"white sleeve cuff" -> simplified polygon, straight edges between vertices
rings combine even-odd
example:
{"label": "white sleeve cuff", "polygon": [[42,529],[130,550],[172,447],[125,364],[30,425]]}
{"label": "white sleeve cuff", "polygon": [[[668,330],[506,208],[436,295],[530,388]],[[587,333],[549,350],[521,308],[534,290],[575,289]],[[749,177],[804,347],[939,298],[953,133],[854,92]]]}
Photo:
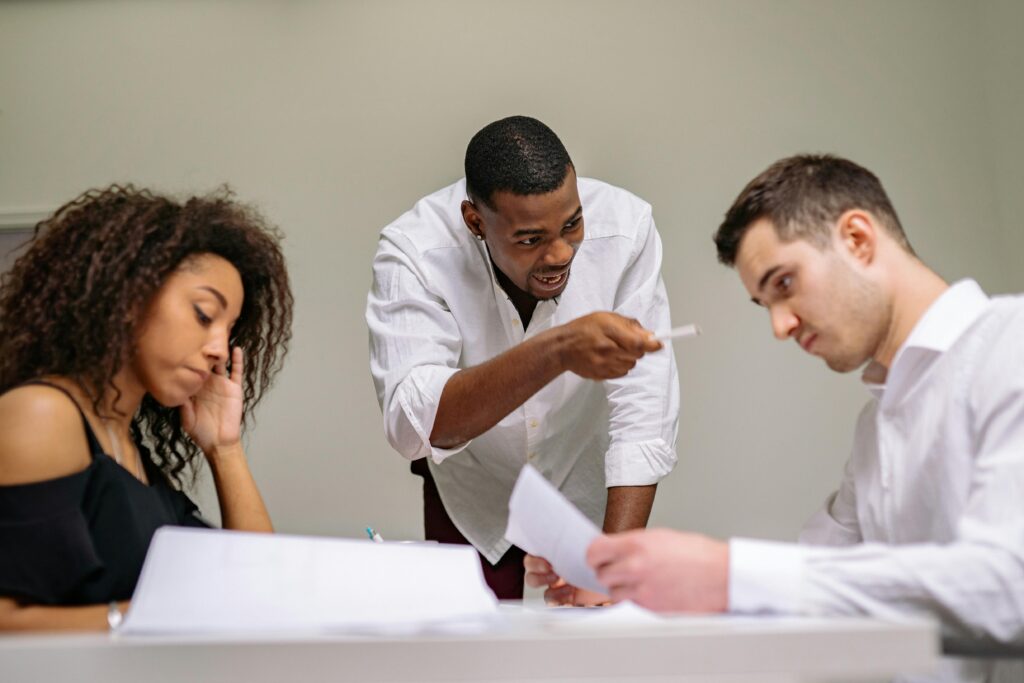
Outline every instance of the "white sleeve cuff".
{"label": "white sleeve cuff", "polygon": [[[470,442],[468,441],[453,448],[436,448],[431,445],[430,438],[441,395],[447,382],[460,369],[444,366],[420,366],[412,371],[398,388],[396,397],[401,407],[401,414],[416,436],[409,438],[395,438],[391,444],[411,460],[429,456],[437,464],[466,448]],[[391,433],[400,434],[403,430],[399,427]],[[403,442],[408,445],[399,447]]]}
{"label": "white sleeve cuff", "polygon": [[657,439],[632,443],[614,444],[607,452],[605,458],[605,478],[607,487],[624,486],[642,486],[655,484],[672,471],[677,461],[676,452],[662,439]]}
{"label": "white sleeve cuff", "polygon": [[801,585],[804,560],[807,549],[794,544],[746,539],[729,539],[729,611],[739,613],[765,613],[796,614],[800,612],[801,598]]}

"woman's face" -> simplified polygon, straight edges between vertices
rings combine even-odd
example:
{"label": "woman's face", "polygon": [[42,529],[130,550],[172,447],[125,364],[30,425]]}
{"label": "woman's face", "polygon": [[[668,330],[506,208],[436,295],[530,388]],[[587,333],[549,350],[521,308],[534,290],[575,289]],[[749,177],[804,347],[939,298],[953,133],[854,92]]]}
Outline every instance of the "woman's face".
{"label": "woman's face", "polygon": [[187,258],[157,291],[146,308],[135,345],[136,349],[131,368],[145,391],[161,404],[168,407],[178,406],[197,393],[216,366],[223,366],[230,356],[228,346],[231,330],[241,311],[244,291],[239,273],[229,261],[212,254],[201,254]]}

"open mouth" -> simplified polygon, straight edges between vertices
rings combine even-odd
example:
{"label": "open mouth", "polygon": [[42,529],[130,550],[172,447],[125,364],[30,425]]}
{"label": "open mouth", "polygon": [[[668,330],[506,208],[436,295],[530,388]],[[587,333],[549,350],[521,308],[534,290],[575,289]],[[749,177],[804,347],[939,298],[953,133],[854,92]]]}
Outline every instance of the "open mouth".
{"label": "open mouth", "polygon": [[543,276],[535,274],[531,276],[538,285],[540,289],[551,291],[556,290],[563,286],[568,277],[569,271],[568,269],[561,273],[553,275],[549,275]]}

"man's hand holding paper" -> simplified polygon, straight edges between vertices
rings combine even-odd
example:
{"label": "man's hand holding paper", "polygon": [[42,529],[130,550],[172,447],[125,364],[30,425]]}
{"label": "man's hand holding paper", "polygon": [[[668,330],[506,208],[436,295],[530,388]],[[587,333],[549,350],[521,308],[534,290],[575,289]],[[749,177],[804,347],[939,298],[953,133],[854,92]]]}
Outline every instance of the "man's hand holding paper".
{"label": "man's hand holding paper", "polygon": [[547,587],[544,594],[544,599],[547,604],[581,606],[594,606],[608,604],[612,601],[608,595],[575,587],[568,583],[557,574],[549,562],[543,558],[528,554],[523,562],[526,570],[525,581],[528,586],[536,588]]}
{"label": "man's hand holding paper", "polygon": [[[563,578],[574,592],[581,589],[601,594],[604,590],[586,561],[586,552],[590,542],[600,534],[600,530],[574,506],[532,466],[525,464],[514,487],[509,503],[509,519],[506,535],[507,539],[534,557],[528,560],[527,569],[532,565],[536,570],[530,580],[537,586],[555,583],[559,577]],[[552,594],[569,593],[565,590]],[[551,577],[556,581],[548,582]]]}

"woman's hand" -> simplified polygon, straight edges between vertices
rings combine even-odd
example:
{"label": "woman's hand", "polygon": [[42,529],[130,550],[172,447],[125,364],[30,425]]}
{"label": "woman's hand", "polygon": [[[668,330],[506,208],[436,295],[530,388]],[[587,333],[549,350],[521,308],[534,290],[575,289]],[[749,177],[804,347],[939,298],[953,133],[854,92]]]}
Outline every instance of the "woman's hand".
{"label": "woman's hand", "polygon": [[240,441],[243,400],[242,380],[243,374],[243,354],[240,347],[234,347],[231,352],[231,371],[229,375],[224,363],[217,365],[200,390],[180,407],[183,428],[208,458],[216,451],[236,446]]}
{"label": "woman's hand", "polygon": [[231,372],[229,376],[223,364],[217,366],[198,393],[181,406],[182,426],[192,439],[203,451],[211,468],[221,510],[222,525],[227,529],[264,532],[273,532],[273,527],[248,465],[240,441],[243,406],[243,355],[239,346],[231,350]]}

